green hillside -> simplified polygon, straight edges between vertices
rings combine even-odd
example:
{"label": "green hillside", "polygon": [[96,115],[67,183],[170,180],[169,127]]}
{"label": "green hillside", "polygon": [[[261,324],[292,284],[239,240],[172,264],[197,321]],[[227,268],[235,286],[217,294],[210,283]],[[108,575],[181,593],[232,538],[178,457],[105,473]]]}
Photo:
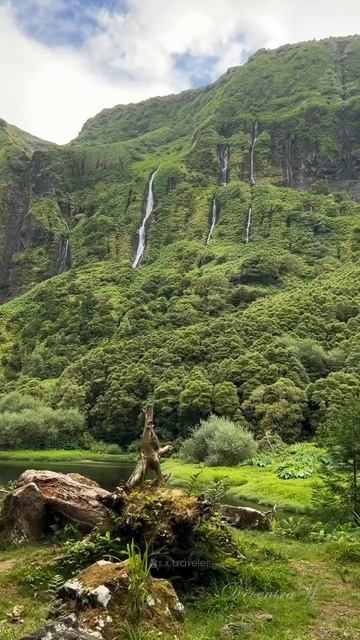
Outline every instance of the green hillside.
{"label": "green hillside", "polygon": [[[103,111],[85,124],[76,141],[61,147],[44,143],[4,123],[0,124],[0,255],[2,303],[0,310],[1,394],[16,389],[39,397],[52,405],[84,411],[89,430],[96,438],[127,445],[138,435],[142,404],[152,398],[162,435],[174,439],[211,412],[235,418],[243,415],[258,436],[270,428],[288,441],[311,437],[331,405],[341,403],[347,391],[360,383],[360,129],[360,36],[286,46],[274,51],[260,50],[243,66],[231,69],[212,86]],[[139,229],[144,216],[150,176],[154,171],[154,209],[147,224],[144,258],[139,268],[133,268]],[[225,151],[229,155],[225,181],[221,171]],[[215,199],[216,219],[212,227]]]}

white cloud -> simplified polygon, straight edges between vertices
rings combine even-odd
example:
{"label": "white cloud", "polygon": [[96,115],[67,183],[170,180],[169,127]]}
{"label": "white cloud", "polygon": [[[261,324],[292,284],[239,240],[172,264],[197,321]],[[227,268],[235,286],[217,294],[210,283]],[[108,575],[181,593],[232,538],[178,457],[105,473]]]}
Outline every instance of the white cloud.
{"label": "white cloud", "polygon": [[[358,3],[353,0],[343,0],[341,4],[326,0],[271,0],[181,0],[126,0],[127,13],[120,11],[92,10],[99,29],[90,33],[80,48],[70,47],[62,48],[41,44],[24,33],[16,21],[14,11],[0,0],[0,88],[0,116],[39,136],[60,142],[64,142],[75,136],[86,119],[105,107],[181,90],[189,86],[191,81],[191,69],[176,66],[176,58],[183,55],[196,57],[196,72],[199,76],[199,61],[204,58],[204,78],[209,76],[209,58],[215,60],[210,70],[210,77],[215,78],[230,66],[241,64],[249,53],[260,47],[273,47],[290,42],[353,33],[358,17]],[[35,0],[44,12],[50,12],[60,0]]]}
{"label": "white cloud", "polygon": [[102,109],[116,104],[139,100],[152,95],[165,94],[180,88],[161,76],[148,82],[125,79],[116,84],[92,70],[89,62],[83,54],[68,48],[51,48],[34,41],[20,31],[9,8],[0,6],[0,88],[0,116],[13,124],[43,138],[61,143],[66,142],[75,137],[86,119],[94,115]]}

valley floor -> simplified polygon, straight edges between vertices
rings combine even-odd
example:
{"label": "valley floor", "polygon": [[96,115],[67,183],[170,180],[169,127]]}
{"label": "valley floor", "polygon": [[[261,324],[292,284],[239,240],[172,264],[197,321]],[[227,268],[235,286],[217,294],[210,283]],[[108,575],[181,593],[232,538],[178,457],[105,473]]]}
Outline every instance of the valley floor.
{"label": "valley floor", "polygon": [[190,482],[194,474],[199,474],[198,482],[209,485],[222,479],[227,478],[229,490],[229,495],[237,500],[241,499],[270,507],[274,505],[281,509],[291,512],[303,513],[311,505],[313,489],[320,480],[315,472],[310,478],[282,479],[276,475],[277,464],[275,463],[263,468],[247,465],[236,467],[201,467],[197,465],[187,464],[175,459],[170,459],[163,463],[164,472],[171,474],[170,481],[178,487]]}
{"label": "valley floor", "polygon": [[[234,623],[240,631],[240,636],[259,640],[358,640],[360,636],[360,602],[359,597],[360,571],[354,562],[338,563],[333,557],[333,543],[315,544],[281,539],[277,534],[247,533],[238,533],[240,547],[251,554],[254,546],[264,550],[264,561],[254,564],[258,581],[250,588],[245,584],[216,584],[207,589],[182,596],[187,612],[184,640],[211,640],[219,638],[220,631],[225,624]],[[58,549],[51,546],[26,548],[0,553],[0,636],[2,640],[16,640],[24,634],[42,626],[53,597],[51,586],[46,590],[37,589],[28,582],[29,569],[34,562],[44,563],[54,557]],[[16,622],[15,607],[19,607],[21,622]]]}
{"label": "valley floor", "polygon": [[[165,473],[170,474],[170,483],[180,487],[193,482],[194,476],[198,476],[196,482],[200,485],[209,486],[222,479],[226,478],[229,496],[236,501],[241,500],[271,507],[275,505],[280,509],[290,512],[299,513],[304,513],[311,505],[313,490],[319,482],[319,477],[315,470],[309,478],[297,478],[283,479],[278,477],[277,473],[279,462],[278,458],[264,468],[248,465],[244,465],[237,467],[203,467],[198,465],[186,464],[178,459],[172,458],[164,461],[163,466]],[[75,462],[83,463],[87,462],[112,463],[113,468],[119,462],[119,469],[124,465],[130,465],[136,458],[136,454],[117,454],[95,453],[85,450],[22,450],[20,451],[0,451],[0,486],[3,481],[1,477],[1,461],[9,462],[25,461],[36,467],[36,463],[55,462]],[[85,473],[91,477],[91,469],[86,469]],[[79,473],[84,473],[84,469],[79,465]],[[57,465],[55,471],[63,470]]]}

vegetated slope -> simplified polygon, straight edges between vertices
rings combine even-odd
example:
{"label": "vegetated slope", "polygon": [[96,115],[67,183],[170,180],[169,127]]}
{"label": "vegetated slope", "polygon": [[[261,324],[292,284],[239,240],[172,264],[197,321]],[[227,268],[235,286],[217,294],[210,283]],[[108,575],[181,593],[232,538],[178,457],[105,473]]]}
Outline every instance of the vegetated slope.
{"label": "vegetated slope", "polygon": [[[141,405],[154,397],[158,419],[165,433],[175,437],[212,411],[236,418],[242,412],[257,433],[272,427],[289,440],[311,435],[331,402],[339,402],[344,390],[359,383],[356,350],[359,340],[359,296],[360,206],[356,200],[360,193],[360,36],[287,46],[275,51],[260,51],[244,66],[230,70],[211,87],[106,110],[88,122],[76,140],[63,147],[37,144],[20,132],[4,150],[6,172],[1,172],[1,183],[16,205],[0,204],[0,212],[18,212],[15,241],[3,258],[3,296],[29,291],[1,307],[2,391],[17,387],[66,406],[78,406],[86,412],[89,428],[95,436],[128,444],[137,433]],[[132,269],[150,174],[155,170],[155,209],[146,230],[146,248],[142,268]],[[208,241],[216,198],[216,224]],[[224,152],[228,153],[228,165],[224,181]],[[17,164],[9,161],[15,153]]]}

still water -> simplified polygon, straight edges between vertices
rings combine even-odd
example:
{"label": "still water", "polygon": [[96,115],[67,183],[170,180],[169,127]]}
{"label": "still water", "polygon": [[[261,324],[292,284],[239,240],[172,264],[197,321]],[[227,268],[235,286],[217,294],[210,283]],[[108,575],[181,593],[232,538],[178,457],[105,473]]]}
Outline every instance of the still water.
{"label": "still water", "polygon": [[[28,469],[34,469],[39,470],[44,469],[64,473],[78,473],[94,480],[102,487],[111,491],[122,481],[127,480],[133,470],[135,462],[122,462],[106,463],[90,461],[77,461],[69,462],[63,461],[55,462],[45,461],[41,462],[28,460],[26,461],[6,461],[0,460],[0,487],[5,485],[7,482],[16,480],[22,472]],[[246,506],[266,511],[272,506],[261,505],[229,494],[223,501],[229,504]],[[276,513],[277,518],[282,519],[290,516],[291,514],[280,509]]]}
{"label": "still water", "polygon": [[134,462],[128,462],[106,463],[87,461],[75,461],[71,462],[61,461],[57,462],[43,461],[41,462],[28,460],[20,461],[6,461],[0,460],[0,486],[17,479],[21,473],[28,469],[44,470],[43,469],[64,473],[78,473],[94,480],[102,487],[109,490],[113,490],[118,485],[120,481],[125,480],[129,477],[134,467]]}

